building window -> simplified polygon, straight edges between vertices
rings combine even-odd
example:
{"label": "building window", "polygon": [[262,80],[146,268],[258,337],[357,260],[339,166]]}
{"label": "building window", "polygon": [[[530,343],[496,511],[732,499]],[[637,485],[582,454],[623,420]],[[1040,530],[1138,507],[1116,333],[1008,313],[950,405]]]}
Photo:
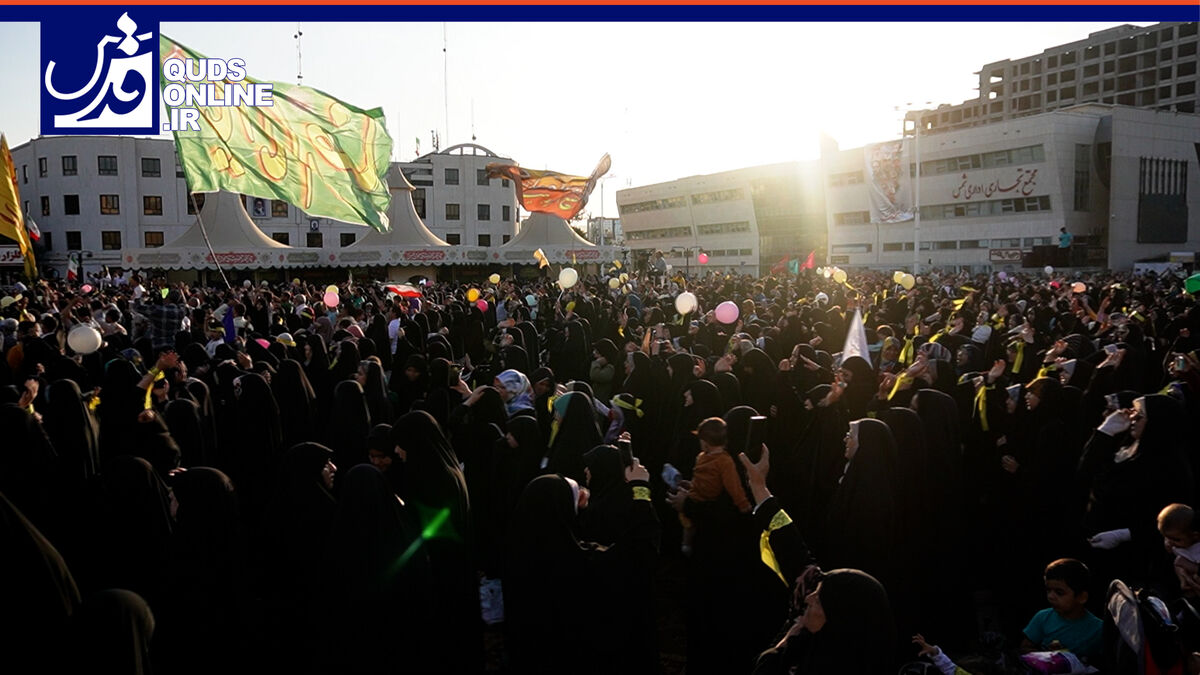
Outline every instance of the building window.
{"label": "building window", "polygon": [[477,185],[482,186],[489,186],[489,181],[486,169],[477,169]]}
{"label": "building window", "polygon": [[1073,209],[1077,211],[1090,211],[1090,168],[1091,146],[1086,144],[1075,144],[1074,186]]}
{"label": "building window", "polygon": [[423,219],[426,217],[426,201],[424,188],[415,188],[412,195],[414,207],[417,215]]}
{"label": "building window", "polygon": [[460,205],[455,203],[447,203],[445,206],[445,218],[448,220],[460,220]]}
{"label": "building window", "polygon": [[290,232],[273,232],[270,237],[275,241],[282,244],[286,245],[290,245]]}
{"label": "building window", "polygon": [[477,204],[477,219],[483,221],[490,220],[490,205],[486,204]]}
{"label": "building window", "polygon": [[43,157],[38,158],[38,163],[39,177],[46,177],[48,173],[48,168],[47,158]]}
{"label": "building window", "polygon": [[53,251],[53,246],[52,237],[53,233],[51,232],[42,232],[42,240],[44,247],[45,251]]}
{"label": "building window", "polygon": [[22,168],[23,182],[26,183],[28,182],[28,166],[26,165],[22,165]]}
{"label": "building window", "polygon": [[102,250],[121,250],[121,231],[102,231],[101,234]]}
{"label": "building window", "polygon": [[934,250],[954,250],[958,248],[958,241],[938,241],[934,243]]}
{"label": "building window", "polygon": [[308,232],[306,235],[306,246],[309,248],[321,248],[323,245],[323,233],[319,232]]}
{"label": "building window", "polygon": [[511,185],[508,179],[502,179],[502,187],[507,188]]}
{"label": "building window", "polygon": [[67,250],[74,251],[82,250],[81,233],[80,231],[66,231],[66,236]]}
{"label": "building window", "polygon": [[502,242],[503,244],[507,244],[511,239],[511,235],[505,234],[503,235],[502,236]]}
{"label": "building window", "polygon": [[618,205],[619,212],[623,215],[629,213],[635,213],[674,208],[686,207],[688,203],[687,197],[674,197],[669,198],[622,205]]}
{"label": "building window", "polygon": [[185,172],[183,166],[177,162],[175,170],[175,174],[177,178],[185,178]]}
{"label": "building window", "polygon": [[190,193],[187,197],[187,215],[195,215],[199,209],[203,208],[205,201],[206,193]]}
{"label": "building window", "polygon": [[355,233],[342,233],[339,235],[340,245],[342,247],[346,247],[351,245],[355,243],[356,237]]}
{"label": "building window", "polygon": [[41,208],[41,212],[42,216],[50,216],[50,196],[40,196]]}
{"label": "building window", "polygon": [[30,208],[30,204],[29,200],[24,200],[23,205],[22,213],[27,214],[31,213]]}
{"label": "building window", "polygon": [[744,192],[740,187],[731,189],[697,194],[691,196],[692,203],[697,205],[704,204],[739,200],[744,199]]}
{"label": "building window", "polygon": [[145,157],[141,159],[142,177],[161,177],[161,160],[158,158]]}
{"label": "building window", "polygon": [[450,233],[446,235],[445,239],[449,244],[454,245],[459,245],[461,242],[461,235],[457,233]]}
{"label": "building window", "polygon": [[959,249],[985,249],[989,247],[989,240],[963,240],[959,242]]}
{"label": "building window", "polygon": [[479,234],[477,237],[479,246],[487,247],[491,245],[491,239],[490,234]]}
{"label": "building window", "polygon": [[869,243],[857,243],[853,244],[836,244],[831,247],[831,253],[845,254],[858,253],[868,253],[872,252],[873,245]]}
{"label": "building window", "polygon": [[72,195],[68,194],[63,196],[63,200],[64,214],[69,215],[79,215],[79,195]]}
{"label": "building window", "polygon": [[856,184],[860,184],[864,182],[864,175],[862,170],[832,174],[828,177],[830,186],[838,186]]}
{"label": "building window", "polygon": [[160,196],[143,196],[143,215],[163,215],[162,197]]}
{"label": "building window", "polygon": [[164,244],[164,234],[160,231],[146,231],[144,234],[144,246],[147,248],[151,248],[162,247]]}
{"label": "building window", "polygon": [[118,171],[117,156],[98,156],[98,174],[104,176],[114,176],[118,175]]}
{"label": "building window", "polygon": [[72,176],[77,175],[77,156],[62,156],[62,175],[67,176]]}
{"label": "building window", "polygon": [[870,214],[866,211],[856,211],[854,212],[834,213],[834,225],[842,225],[865,224],[870,222]]}
{"label": "building window", "polygon": [[272,217],[280,218],[284,218],[288,217],[289,205],[286,201],[278,200],[272,200],[271,205],[271,213]]}
{"label": "building window", "polygon": [[507,205],[502,205],[502,221],[509,222],[511,217],[511,207]]}
{"label": "building window", "polygon": [[446,168],[444,171],[444,181],[446,185],[459,185],[459,170],[455,168]]}
{"label": "building window", "polygon": [[640,240],[660,239],[682,237],[690,237],[694,235],[691,226],[675,226],[677,227],[660,228],[637,231],[627,233],[627,238],[634,241]]}
{"label": "building window", "polygon": [[119,202],[119,195],[111,194],[103,194],[99,196],[100,202],[100,213],[103,215],[116,215],[120,213]]}
{"label": "building window", "polygon": [[882,243],[882,250],[885,252],[896,252],[904,250],[904,244],[899,242],[895,243]]}
{"label": "building window", "polygon": [[698,225],[696,228],[698,235],[734,234],[750,232],[750,225],[748,221],[739,221],[737,222],[722,223]]}

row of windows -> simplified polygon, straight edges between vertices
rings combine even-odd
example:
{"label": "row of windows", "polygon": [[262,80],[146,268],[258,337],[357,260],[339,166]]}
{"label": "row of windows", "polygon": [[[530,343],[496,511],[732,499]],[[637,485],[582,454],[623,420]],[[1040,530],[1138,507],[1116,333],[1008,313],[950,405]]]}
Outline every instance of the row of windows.
{"label": "row of windows", "polygon": [[[1127,37],[1100,45],[1093,45],[1085,47],[1082,52],[1083,59],[1087,61],[1106,56],[1131,54],[1138,51],[1154,49],[1161,43],[1171,41],[1174,37],[1175,27],[1166,27],[1156,31],[1147,32],[1141,35]],[[1041,74],[1043,60],[1039,57],[1017,64],[1013,64],[1010,69],[1012,76],[1036,74]],[[1074,65],[1077,60],[1079,51],[1069,51],[1046,57],[1046,67],[1051,68]],[[1179,26],[1178,38],[1187,38],[1197,34],[1197,25],[1194,21]],[[990,72],[990,77],[1003,78],[1003,69]],[[1170,58],[1168,49],[1163,51],[1168,51],[1166,58]]]}
{"label": "row of windows", "polygon": [[1036,196],[1034,197],[992,200],[962,204],[943,204],[922,206],[920,210],[922,220],[934,220],[1002,215],[1008,215],[1016,213],[1046,211],[1051,211],[1051,201],[1049,196]]}
{"label": "row of windows", "polygon": [[[119,175],[117,156],[107,155],[101,155],[97,157],[97,175],[106,176],[115,176]],[[141,161],[141,177],[161,177],[161,162],[160,158],[143,157]],[[78,166],[77,155],[63,155],[61,159],[62,176],[78,176]],[[40,177],[48,177],[48,161],[46,157],[38,157],[38,172]],[[23,182],[28,184],[28,165],[22,167],[23,177]],[[177,168],[177,177],[182,177],[182,172]]]}
{"label": "row of windows", "polygon": [[[460,185],[460,173],[458,168],[444,168],[444,183],[447,185]],[[490,180],[485,169],[476,169],[476,184],[480,186],[486,186],[490,185]],[[509,187],[509,179],[501,179],[501,183],[502,187]]]}
{"label": "row of windows", "polygon": [[865,224],[870,222],[870,214],[866,211],[856,211],[852,212],[835,213],[833,219],[835,225],[842,225]]}
{"label": "row of windows", "polygon": [[752,255],[752,249],[704,249],[704,252],[710,257],[729,257],[748,256]]}
{"label": "row of windows", "polygon": [[698,225],[696,229],[699,235],[708,235],[740,233],[750,232],[751,229],[748,221],[741,221],[737,222]]}
{"label": "row of windows", "polygon": [[[445,220],[461,220],[461,211],[460,204],[454,203],[447,203],[445,206]],[[476,219],[480,221],[491,221],[491,206],[488,204],[477,204],[477,210]],[[501,207],[501,220],[504,222],[509,222],[511,215],[511,208],[508,204]],[[424,204],[422,199],[421,208],[417,211],[423,218]]]}
{"label": "row of windows", "polygon": [[[120,195],[112,194],[101,194],[99,198],[100,214],[105,215],[120,215]],[[162,196],[148,195],[143,197],[143,215],[163,215],[163,201]],[[63,215],[80,215],[79,195],[68,194],[63,196]],[[41,216],[52,216],[50,196],[41,196],[40,201]],[[190,200],[188,206],[188,214],[194,214]],[[29,214],[29,203],[27,200],[24,205],[25,211]],[[203,204],[203,195],[197,195],[199,202]]]}
{"label": "row of windows", "polygon": [[[461,245],[461,233],[447,233],[443,238],[449,245]],[[477,246],[490,247],[492,243],[490,234],[477,234]],[[502,244],[508,243],[512,237],[508,233],[502,236]]]}
{"label": "row of windows", "polygon": [[684,197],[673,197],[663,199],[641,202],[618,206],[621,215],[682,207],[687,206],[687,199]]}
{"label": "row of windows", "polygon": [[691,196],[692,203],[697,205],[729,201],[744,200],[744,192],[742,188],[731,189],[695,194]]}
{"label": "row of windows", "polygon": [[[921,241],[921,250],[963,250],[996,248],[1001,249],[1030,249],[1035,246],[1046,246],[1051,245],[1052,237],[1028,237],[1030,238],[984,239],[975,240]],[[892,242],[882,244],[882,251],[887,252],[913,251],[913,242]],[[866,243],[867,251],[839,251],[837,244],[833,248],[833,252],[870,252],[871,245]],[[864,246],[862,245],[848,245],[852,246]]]}
{"label": "row of windows", "polygon": [[864,183],[864,174],[862,170],[832,174],[828,177],[830,186],[837,186],[859,184]]}
{"label": "row of windows", "polygon": [[[982,169],[1041,162],[1045,161],[1044,147],[1040,144],[1036,145],[984,153],[978,153],[943,159],[925,161],[921,161],[921,176],[934,176],[974,169]],[[911,172],[915,176],[915,163]]]}
{"label": "row of windows", "polygon": [[679,226],[675,227],[661,228],[646,230],[626,232],[626,238],[630,240],[644,240],[692,236],[692,229],[688,226]]}

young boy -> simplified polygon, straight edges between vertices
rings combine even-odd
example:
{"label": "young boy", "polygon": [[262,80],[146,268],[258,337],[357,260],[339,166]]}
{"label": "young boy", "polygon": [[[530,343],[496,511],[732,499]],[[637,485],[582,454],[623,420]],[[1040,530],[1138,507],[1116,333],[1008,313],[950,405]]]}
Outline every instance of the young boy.
{"label": "young boy", "polygon": [[1086,609],[1091,574],[1085,564],[1075,559],[1064,558],[1054,561],[1047,566],[1044,573],[1045,586],[1050,607],[1037,612],[1023,631],[1025,637],[1021,646],[1021,652],[1060,650],[1068,650],[1080,658],[1095,661],[1101,656],[1103,622]]}
{"label": "young boy", "polygon": [[[727,436],[726,424],[722,418],[712,417],[702,421],[696,431],[701,450],[694,466],[689,498],[695,501],[711,501],[719,498],[722,493],[728,493],[735,507],[743,513],[750,513],[751,506],[743,488],[733,459],[726,450]],[[680,513],[684,528],[682,549],[685,554],[690,554],[694,533],[694,525]]]}
{"label": "young boy", "polygon": [[1200,532],[1196,527],[1194,511],[1190,506],[1176,503],[1165,507],[1158,516],[1157,523],[1158,529],[1163,538],[1165,548],[1176,556],[1174,566],[1182,587],[1186,591],[1200,591]]}

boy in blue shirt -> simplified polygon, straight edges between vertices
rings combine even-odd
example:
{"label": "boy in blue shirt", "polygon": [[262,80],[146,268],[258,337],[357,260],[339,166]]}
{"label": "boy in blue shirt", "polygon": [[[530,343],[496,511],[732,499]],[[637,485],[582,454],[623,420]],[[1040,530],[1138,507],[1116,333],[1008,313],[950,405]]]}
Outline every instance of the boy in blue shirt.
{"label": "boy in blue shirt", "polygon": [[1080,658],[1095,662],[1102,654],[1102,621],[1086,609],[1091,574],[1085,564],[1075,559],[1063,558],[1050,563],[1045,570],[1044,577],[1049,608],[1037,612],[1023,631],[1025,638],[1021,646],[1021,652],[1068,650]]}

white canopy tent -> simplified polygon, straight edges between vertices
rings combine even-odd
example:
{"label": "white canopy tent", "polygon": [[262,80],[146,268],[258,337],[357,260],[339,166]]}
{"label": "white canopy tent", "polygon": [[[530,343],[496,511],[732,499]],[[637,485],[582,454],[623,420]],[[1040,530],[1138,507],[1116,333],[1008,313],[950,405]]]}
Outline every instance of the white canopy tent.
{"label": "white canopy tent", "polygon": [[602,264],[620,257],[621,249],[611,246],[598,246],[582,237],[561,218],[546,213],[533,213],[523,222],[519,232],[513,239],[500,247],[498,261],[508,264],[535,264],[534,251],[540,248],[551,264]]}

